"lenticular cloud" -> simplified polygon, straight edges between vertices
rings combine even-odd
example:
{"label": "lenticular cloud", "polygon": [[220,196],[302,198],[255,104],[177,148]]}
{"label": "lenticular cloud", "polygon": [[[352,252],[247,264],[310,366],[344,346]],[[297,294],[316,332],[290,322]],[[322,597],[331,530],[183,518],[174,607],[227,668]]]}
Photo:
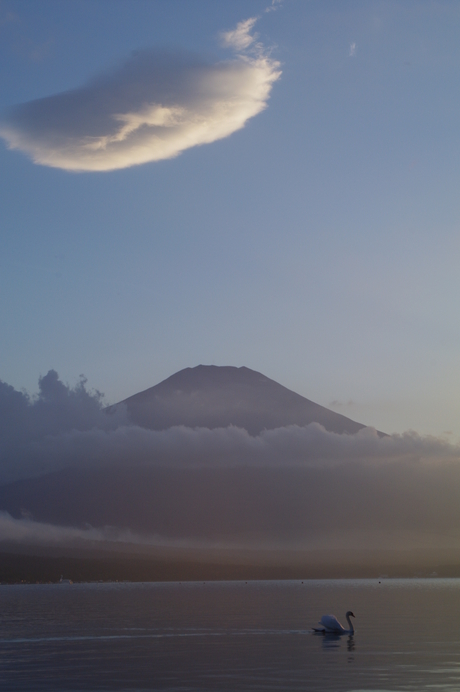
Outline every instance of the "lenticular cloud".
{"label": "lenticular cloud", "polygon": [[248,119],[265,109],[273,83],[280,77],[279,63],[267,56],[259,44],[249,52],[244,50],[252,41],[233,47],[244,49],[233,60],[211,63],[187,54],[174,52],[140,51],[119,68],[96,78],[83,87],[15,106],[0,122],[0,134],[12,149],[18,149],[29,155],[35,163],[73,171],[107,171],[174,157],[190,147],[212,142],[226,137],[244,126]]}

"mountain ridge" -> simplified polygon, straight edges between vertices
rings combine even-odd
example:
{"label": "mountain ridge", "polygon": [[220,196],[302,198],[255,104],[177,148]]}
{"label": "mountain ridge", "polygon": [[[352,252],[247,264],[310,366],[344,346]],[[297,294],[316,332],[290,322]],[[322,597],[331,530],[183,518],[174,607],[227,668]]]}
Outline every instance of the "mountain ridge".
{"label": "mountain ridge", "polygon": [[306,398],[258,372],[246,367],[200,365],[181,370],[155,385],[129,397],[109,408],[112,412],[122,405],[126,407],[131,422],[149,429],[162,430],[178,425],[213,428],[233,426],[244,428],[253,436],[258,435],[262,430],[295,425],[304,426],[314,422],[322,424],[329,432],[353,434],[367,426],[328,409]]}

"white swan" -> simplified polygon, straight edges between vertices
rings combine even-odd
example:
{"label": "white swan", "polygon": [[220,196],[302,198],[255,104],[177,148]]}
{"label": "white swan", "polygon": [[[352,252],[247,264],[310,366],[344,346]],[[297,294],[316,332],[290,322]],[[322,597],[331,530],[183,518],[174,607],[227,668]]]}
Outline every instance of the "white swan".
{"label": "white swan", "polygon": [[355,618],[355,614],[351,611],[347,611],[346,618],[348,623],[349,629],[345,629],[337,619],[334,615],[323,615],[321,619],[319,624],[323,626],[321,629],[317,628],[313,628],[315,632],[323,633],[346,634],[354,634],[354,628],[350,618],[351,617]]}

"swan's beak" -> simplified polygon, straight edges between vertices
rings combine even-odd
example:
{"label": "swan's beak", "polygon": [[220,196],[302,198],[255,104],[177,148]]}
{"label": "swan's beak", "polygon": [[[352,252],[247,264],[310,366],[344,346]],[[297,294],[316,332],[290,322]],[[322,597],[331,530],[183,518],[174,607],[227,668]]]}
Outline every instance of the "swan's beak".
{"label": "swan's beak", "polygon": [[355,613],[350,613],[350,616],[354,618],[357,617],[353,614]]}

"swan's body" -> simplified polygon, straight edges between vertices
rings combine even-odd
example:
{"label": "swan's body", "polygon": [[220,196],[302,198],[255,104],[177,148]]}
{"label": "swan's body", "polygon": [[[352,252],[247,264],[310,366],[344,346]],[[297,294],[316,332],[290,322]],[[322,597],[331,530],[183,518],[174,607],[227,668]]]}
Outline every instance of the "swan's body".
{"label": "swan's body", "polygon": [[323,615],[321,619],[319,624],[323,625],[321,629],[315,628],[314,629],[315,632],[325,633],[344,634],[354,634],[354,628],[350,618],[351,617],[355,618],[355,617],[352,611],[347,611],[346,618],[348,623],[349,629],[344,628],[334,615]]}

